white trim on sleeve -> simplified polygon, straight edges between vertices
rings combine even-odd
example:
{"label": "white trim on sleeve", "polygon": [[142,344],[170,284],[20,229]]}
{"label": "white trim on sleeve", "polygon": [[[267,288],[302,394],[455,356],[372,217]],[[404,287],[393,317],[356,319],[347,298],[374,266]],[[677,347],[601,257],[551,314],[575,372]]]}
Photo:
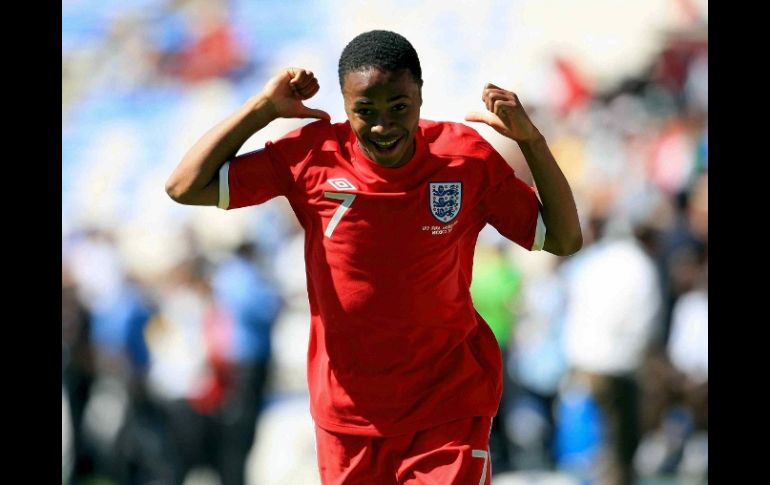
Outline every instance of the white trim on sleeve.
{"label": "white trim on sleeve", "polygon": [[229,186],[229,170],[230,162],[228,161],[222,165],[219,171],[219,193],[218,202],[217,206],[222,209],[228,209],[230,201]]}
{"label": "white trim on sleeve", "polygon": [[540,211],[538,211],[538,214],[536,230],[534,241],[531,250],[536,251],[542,250],[544,245],[546,233],[546,227],[543,221]]}

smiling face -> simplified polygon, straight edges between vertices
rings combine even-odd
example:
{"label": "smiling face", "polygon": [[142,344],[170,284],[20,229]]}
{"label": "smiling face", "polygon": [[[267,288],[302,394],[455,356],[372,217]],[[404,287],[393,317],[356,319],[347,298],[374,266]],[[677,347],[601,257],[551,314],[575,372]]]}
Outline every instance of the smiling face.
{"label": "smiling face", "polygon": [[362,150],[371,160],[384,167],[398,167],[408,162],[414,153],[414,137],[418,127],[420,109],[422,102],[420,86],[408,70],[386,71],[374,68],[351,72],[345,75],[342,90],[346,113]]}

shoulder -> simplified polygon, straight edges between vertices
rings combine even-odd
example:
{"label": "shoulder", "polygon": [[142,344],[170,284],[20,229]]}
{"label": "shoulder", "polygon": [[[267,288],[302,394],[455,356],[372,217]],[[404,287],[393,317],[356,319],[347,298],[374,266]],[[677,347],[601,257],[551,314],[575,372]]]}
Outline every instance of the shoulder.
{"label": "shoulder", "polygon": [[288,164],[300,166],[313,159],[321,152],[339,152],[348,126],[346,123],[337,123],[333,124],[326,120],[319,120],[304,125],[293,130],[274,142],[268,142],[269,151]]}
{"label": "shoulder", "polygon": [[420,120],[420,127],[426,142],[430,147],[430,152],[437,155],[478,157],[485,158],[496,151],[474,128],[461,123],[446,121]]}
{"label": "shoulder", "polygon": [[313,122],[306,124],[291,131],[282,137],[275,143],[288,142],[302,145],[309,149],[321,149],[329,140],[336,141],[338,132],[343,131],[346,124],[342,123],[337,123],[333,124],[326,120],[318,120]]}

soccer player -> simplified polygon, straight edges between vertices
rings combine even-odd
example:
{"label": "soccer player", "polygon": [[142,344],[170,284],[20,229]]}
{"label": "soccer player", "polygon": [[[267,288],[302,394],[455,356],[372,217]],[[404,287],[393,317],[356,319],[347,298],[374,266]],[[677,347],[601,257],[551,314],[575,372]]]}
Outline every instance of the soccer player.
{"label": "soccer player", "polygon": [[[462,124],[421,119],[422,89],[421,65],[413,46],[400,34],[377,30],[358,35],[344,48],[339,61],[339,79],[348,120],[331,124],[329,114],[302,104],[320,89],[314,74],[304,69],[288,67],[269,80],[261,92],[195,143],[169,178],[166,189],[171,198],[182,204],[214,205],[227,210],[259,204],[279,195],[287,197],[305,233],[305,255],[311,316],[308,367],[310,408],[316,427],[317,459],[324,484],[395,483],[490,484],[488,442],[490,427],[501,397],[501,354],[492,331],[474,309],[469,290],[477,234],[488,223],[512,241],[528,249],[569,256],[582,246],[582,236],[571,190],[546,143],[514,93],[488,83],[481,94],[487,111],[469,113],[465,120],[484,122],[520,145],[540,194],[516,177],[511,167],[475,130]],[[247,139],[275,118],[321,118],[256,151],[235,156]]]}

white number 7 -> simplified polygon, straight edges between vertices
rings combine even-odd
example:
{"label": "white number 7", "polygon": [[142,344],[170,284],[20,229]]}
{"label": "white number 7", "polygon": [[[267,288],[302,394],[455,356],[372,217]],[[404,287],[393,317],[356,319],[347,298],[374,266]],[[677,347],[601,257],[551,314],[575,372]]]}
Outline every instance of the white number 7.
{"label": "white number 7", "polygon": [[325,236],[331,238],[333,232],[339,222],[356,197],[355,194],[331,192],[324,192],[324,197],[338,200],[342,200],[341,204],[330,221],[325,231]]}
{"label": "white number 7", "polygon": [[488,451],[484,450],[472,449],[472,457],[477,458],[484,458],[484,466],[480,480],[478,485],[484,485],[486,477],[487,471],[487,465],[489,456]]}

